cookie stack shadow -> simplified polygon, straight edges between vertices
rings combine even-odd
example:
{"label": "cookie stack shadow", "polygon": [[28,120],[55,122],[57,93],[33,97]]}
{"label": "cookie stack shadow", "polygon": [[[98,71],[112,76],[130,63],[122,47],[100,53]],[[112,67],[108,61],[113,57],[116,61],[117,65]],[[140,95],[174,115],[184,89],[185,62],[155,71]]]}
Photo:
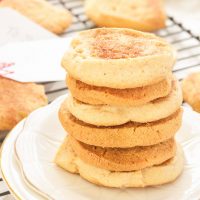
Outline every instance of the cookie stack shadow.
{"label": "cookie stack shadow", "polygon": [[180,145],[176,143],[175,136],[181,125],[182,119],[182,107],[181,109],[182,97],[181,90],[178,82],[172,74],[172,69],[175,62],[175,56],[173,48],[165,41],[152,34],[144,33],[127,29],[105,28],[82,31],[72,42],[70,51],[64,55],[62,62],[63,67],[67,70],[68,74],[66,81],[71,94],[67,98],[62,104],[59,111],[59,118],[62,125],[68,134],[65,140],[58,151],[55,160],[56,164],[67,171],[74,173],[79,173],[81,177],[95,184],[110,187],[143,187],[163,184],[173,181],[181,174],[183,167],[183,153]]}

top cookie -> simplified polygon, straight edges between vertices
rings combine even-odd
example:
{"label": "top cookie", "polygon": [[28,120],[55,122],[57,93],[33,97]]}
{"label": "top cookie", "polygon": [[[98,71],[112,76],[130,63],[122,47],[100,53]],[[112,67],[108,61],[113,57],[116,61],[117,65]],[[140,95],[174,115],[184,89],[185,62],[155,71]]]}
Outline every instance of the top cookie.
{"label": "top cookie", "polygon": [[118,27],[131,28],[142,31],[154,31],[164,27],[165,25],[166,15],[164,10],[163,1],[161,0],[151,1],[153,0],[100,0],[102,1],[96,0],[85,0],[85,8],[87,16],[98,26],[105,27]]}
{"label": "top cookie", "polygon": [[157,83],[162,80],[168,75],[170,74],[175,61],[175,56],[173,48],[164,40],[152,34],[139,32],[131,29],[109,28],[98,28],[100,29],[95,29],[84,31],[78,34],[71,44],[71,50],[65,54],[62,61],[62,65],[72,77],[85,83],[96,86],[103,86],[113,88],[119,88],[119,89],[139,87]]}

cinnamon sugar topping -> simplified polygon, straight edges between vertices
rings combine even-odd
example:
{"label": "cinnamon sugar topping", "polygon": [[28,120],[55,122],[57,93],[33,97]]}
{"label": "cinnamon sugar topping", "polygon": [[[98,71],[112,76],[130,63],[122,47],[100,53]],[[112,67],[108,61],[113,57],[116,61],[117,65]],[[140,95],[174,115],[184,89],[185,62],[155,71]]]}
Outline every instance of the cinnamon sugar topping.
{"label": "cinnamon sugar topping", "polygon": [[107,32],[106,30],[96,30],[96,34],[93,35],[93,41],[91,47],[91,52],[92,56],[107,59],[115,59],[128,58],[132,58],[140,56],[145,56],[150,55],[158,51],[162,45],[159,40],[155,41],[155,38],[146,38],[142,37],[139,35],[124,31],[112,31]]}

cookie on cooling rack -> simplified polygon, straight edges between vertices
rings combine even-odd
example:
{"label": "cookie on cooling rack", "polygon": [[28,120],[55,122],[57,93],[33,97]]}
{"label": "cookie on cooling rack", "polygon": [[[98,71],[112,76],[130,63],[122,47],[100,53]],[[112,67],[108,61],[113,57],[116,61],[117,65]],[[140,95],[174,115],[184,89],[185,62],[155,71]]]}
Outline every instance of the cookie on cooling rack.
{"label": "cookie on cooling rack", "polygon": [[195,111],[200,112],[200,72],[196,73],[193,73],[187,76],[182,82],[182,88],[184,101],[188,103]]}
{"label": "cookie on cooling rack", "polygon": [[8,79],[1,77],[0,78],[0,127],[0,131],[9,130],[13,128],[16,124],[34,110],[38,108],[47,104],[47,98],[44,91],[44,87],[42,85],[38,85],[34,83],[21,83]]}
{"label": "cookie on cooling rack", "polygon": [[0,1],[0,8],[3,7],[9,7],[19,12],[25,16],[29,18],[45,28],[54,33],[59,34],[63,33],[64,31],[71,23],[72,18],[70,13],[68,11],[54,6],[44,0],[25,0],[27,1],[21,0],[2,0],[4,1]]}
{"label": "cookie on cooling rack", "polygon": [[137,30],[146,31],[154,31],[165,27],[165,23],[166,17],[163,4],[161,0],[154,1],[150,0],[136,0],[132,1],[128,0],[85,0],[85,8],[87,16],[98,26],[103,27],[113,27],[132,28]]}

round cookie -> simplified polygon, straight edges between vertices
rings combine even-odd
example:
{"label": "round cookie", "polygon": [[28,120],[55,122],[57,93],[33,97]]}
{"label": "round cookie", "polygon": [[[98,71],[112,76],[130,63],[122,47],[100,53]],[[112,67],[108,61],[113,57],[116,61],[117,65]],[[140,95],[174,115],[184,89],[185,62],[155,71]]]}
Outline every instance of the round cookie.
{"label": "round cookie", "polygon": [[136,122],[143,123],[151,122],[166,118],[171,115],[179,109],[182,103],[182,93],[178,81],[174,80],[171,93],[166,97],[160,98],[153,101],[140,106],[122,106],[100,105],[92,105],[83,103],[77,100],[70,95],[64,102],[65,105],[68,109],[70,113],[78,119],[86,123],[98,126],[112,126],[124,124],[130,121]]}
{"label": "round cookie", "polygon": [[155,145],[143,147],[121,148],[103,148],[85,144],[77,140],[70,136],[69,137],[69,142],[76,155],[82,160],[88,164],[104,169],[112,171],[131,171],[140,170],[154,165],[158,165],[168,160],[175,156],[176,152],[176,145],[174,139],[170,139],[161,143]]}
{"label": "round cookie", "polygon": [[73,78],[73,77],[69,76],[68,75],[66,79],[68,87],[73,97],[82,102],[94,105],[103,105],[126,106],[135,106],[142,105],[158,98],[167,96],[170,93],[171,89],[172,81],[171,74],[170,76],[166,78],[155,84],[147,86],[127,89],[117,89],[105,87],[100,87],[89,85]]}
{"label": "round cookie", "polygon": [[147,146],[156,144],[164,141],[170,138],[174,137],[175,133],[177,132],[181,125],[182,117],[182,109],[178,109],[175,113],[168,117],[164,119],[155,122],[147,123],[143,123],[145,124],[139,123],[129,122],[125,124],[117,126],[111,126],[107,127],[90,125],[79,120],[69,113],[68,109],[62,103],[59,113],[59,118],[62,125],[65,130],[76,139],[84,143],[96,146],[107,147],[120,147],[122,148],[138,146]]}
{"label": "round cookie", "polygon": [[9,130],[13,128],[16,124],[34,110],[38,108],[47,104],[47,98],[44,91],[44,87],[42,85],[38,85],[34,83],[21,83],[8,79],[1,77],[0,78],[0,129],[1,131],[5,130]]}
{"label": "round cookie", "polygon": [[81,177],[93,183],[101,186],[121,188],[128,187],[143,187],[159,185],[171,182],[175,180],[179,176],[183,170],[184,162],[183,152],[181,146],[177,144],[177,151],[175,157],[159,165],[154,166],[140,170],[136,171],[126,172],[114,172],[96,167],[88,164],[81,160],[74,152],[71,147],[67,142],[67,139],[61,146],[57,154],[55,159],[55,163],[62,168],[72,173],[79,173]]}
{"label": "round cookie", "polygon": [[124,0],[85,0],[85,6],[86,14],[97,26],[104,27],[121,27],[132,28],[136,30],[145,31],[154,31],[165,27],[166,16],[163,8],[164,8],[162,1],[158,0],[159,1],[143,0],[136,1]]}
{"label": "round cookie", "polygon": [[97,29],[93,29],[80,32],[72,41],[70,50],[65,54],[62,60],[62,65],[68,72],[74,78],[90,85],[122,89],[140,87],[157,83],[164,79],[170,75],[175,61],[175,53],[172,47],[164,40],[152,34],[137,31],[129,29],[111,28],[101,28]]}
{"label": "round cookie", "polygon": [[195,111],[200,112],[200,73],[194,73],[192,74],[191,74],[182,81],[182,88],[184,101],[188,103]]}

